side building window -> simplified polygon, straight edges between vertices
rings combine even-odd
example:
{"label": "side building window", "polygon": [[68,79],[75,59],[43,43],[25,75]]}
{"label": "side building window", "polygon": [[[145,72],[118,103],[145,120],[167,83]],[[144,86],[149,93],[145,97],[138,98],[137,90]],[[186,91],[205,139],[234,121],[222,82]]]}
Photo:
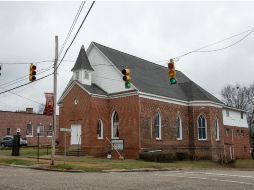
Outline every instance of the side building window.
{"label": "side building window", "polygon": [[11,136],[11,128],[6,128],[6,136]]}
{"label": "side building window", "polygon": [[103,139],[103,125],[102,120],[99,120],[97,124],[97,139]]}
{"label": "side building window", "polygon": [[199,115],[198,122],[198,140],[207,140],[207,126],[205,117],[202,115],[200,117]]}
{"label": "side building window", "polygon": [[119,118],[118,113],[114,111],[112,117],[112,121],[111,125],[112,123],[111,130],[112,138],[114,139],[118,139],[119,137]]}
{"label": "side building window", "polygon": [[[44,126],[40,125],[38,126],[37,127],[37,132],[39,132],[39,136],[42,137],[44,137]],[[38,136],[38,133],[37,134]]]}
{"label": "side building window", "polygon": [[26,136],[29,137],[33,137],[33,127],[31,123],[29,123],[28,125],[27,123],[26,132]]}
{"label": "side building window", "polygon": [[177,116],[176,121],[176,132],[177,140],[182,140],[183,137],[182,132],[183,134],[182,129],[182,122],[180,116]]}
{"label": "side building window", "polygon": [[155,134],[156,140],[161,140],[161,117],[159,112],[157,112],[155,116]]}
{"label": "side building window", "polygon": [[218,120],[216,117],[214,124],[215,136],[215,137],[218,142],[220,140],[220,136],[219,131],[220,133]]}
{"label": "side building window", "polygon": [[53,133],[53,128],[51,124],[48,126],[47,135],[47,137],[52,137]]}

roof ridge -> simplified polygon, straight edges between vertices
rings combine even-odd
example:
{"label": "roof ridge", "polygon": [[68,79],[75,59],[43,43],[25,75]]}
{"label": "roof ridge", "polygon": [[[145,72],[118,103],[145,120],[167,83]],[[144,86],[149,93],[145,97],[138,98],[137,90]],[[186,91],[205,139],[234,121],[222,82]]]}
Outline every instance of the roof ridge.
{"label": "roof ridge", "polygon": [[107,46],[100,44],[96,42],[92,41],[92,44],[93,42],[96,46],[96,44],[103,47],[113,50],[120,53],[125,54],[129,56],[137,58],[150,63],[160,67],[166,68],[168,67],[158,64],[157,64],[151,61],[147,60],[143,58],[138,57],[134,55],[121,51]]}

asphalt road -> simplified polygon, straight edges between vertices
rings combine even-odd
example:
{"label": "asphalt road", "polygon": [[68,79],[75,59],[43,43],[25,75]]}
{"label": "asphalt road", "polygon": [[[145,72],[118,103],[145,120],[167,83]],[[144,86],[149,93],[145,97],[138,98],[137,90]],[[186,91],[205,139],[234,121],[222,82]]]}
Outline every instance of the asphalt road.
{"label": "asphalt road", "polygon": [[0,190],[56,190],[101,190],[121,190],[126,189],[131,190],[135,189],[142,190],[158,189],[162,190],[166,189],[175,190],[180,190],[184,189],[193,190],[221,190],[219,189],[228,190],[254,190],[254,171],[219,170],[189,171],[179,171],[147,172],[121,172],[99,173],[70,173],[56,172],[42,171],[23,168],[7,167],[0,166]]}

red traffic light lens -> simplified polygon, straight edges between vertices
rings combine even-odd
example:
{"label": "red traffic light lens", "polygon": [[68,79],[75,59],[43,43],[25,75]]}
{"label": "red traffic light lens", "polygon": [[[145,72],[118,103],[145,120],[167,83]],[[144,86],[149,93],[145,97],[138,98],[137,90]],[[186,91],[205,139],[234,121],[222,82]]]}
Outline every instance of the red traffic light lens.
{"label": "red traffic light lens", "polygon": [[168,66],[168,67],[171,71],[174,67],[174,64],[173,63],[169,63]]}
{"label": "red traffic light lens", "polygon": [[36,66],[34,64],[32,67],[32,70],[36,70]]}

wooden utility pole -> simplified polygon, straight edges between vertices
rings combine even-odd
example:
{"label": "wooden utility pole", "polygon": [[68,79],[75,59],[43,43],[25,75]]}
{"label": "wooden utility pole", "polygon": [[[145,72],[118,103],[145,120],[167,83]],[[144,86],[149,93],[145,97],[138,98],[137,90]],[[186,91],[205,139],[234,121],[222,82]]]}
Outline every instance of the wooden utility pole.
{"label": "wooden utility pole", "polygon": [[56,107],[57,101],[56,103],[57,95],[57,70],[58,54],[58,36],[55,36],[55,53],[54,70],[54,74],[53,91],[54,95],[53,109],[53,121],[52,138],[52,144],[51,161],[51,165],[54,165],[55,163],[55,147],[56,131],[56,123],[57,125],[56,118]]}

